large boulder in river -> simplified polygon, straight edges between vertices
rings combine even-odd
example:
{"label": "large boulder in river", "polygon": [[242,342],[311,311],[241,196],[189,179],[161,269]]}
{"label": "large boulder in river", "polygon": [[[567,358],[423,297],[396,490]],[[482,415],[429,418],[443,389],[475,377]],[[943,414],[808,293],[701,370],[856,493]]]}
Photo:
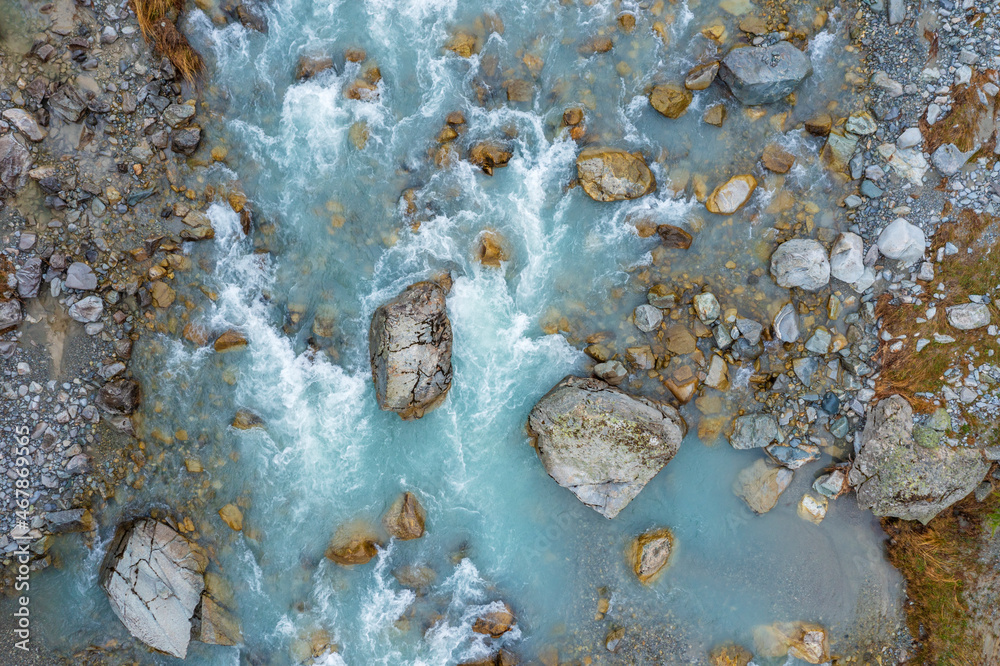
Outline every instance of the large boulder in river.
{"label": "large boulder in river", "polygon": [[871,411],[861,438],[861,449],[848,475],[849,483],[856,488],[859,506],[871,509],[876,516],[891,516],[907,520],[920,520],[924,525],[940,512],[970,494],[984,478],[989,468],[978,448],[950,447],[943,444],[931,447],[919,445],[913,438],[913,416],[911,406],[898,394],[881,400]]}
{"label": "large boulder in river", "polygon": [[528,417],[528,431],[534,439],[537,452],[549,475],[560,485],[570,490],[584,503],[608,518],[614,518],[675,455],[686,432],[686,424],[674,407],[641,397],[633,397],[599,379],[567,376],[538,401]]}
{"label": "large boulder in river", "polygon": [[154,649],[181,659],[185,658],[192,633],[192,621],[204,590],[204,573],[208,560],[204,550],[164,523],[147,518],[119,525],[105,557],[99,579],[115,613],[131,634]]}
{"label": "large boulder in river", "polygon": [[452,346],[452,329],[447,315],[445,293],[441,286],[432,282],[419,282],[407,287],[399,296],[378,308],[373,315],[369,333],[369,353],[377,400],[381,409],[395,411],[405,420],[419,418],[439,405],[444,399],[450,387],[452,378],[451,356]]}
{"label": "large boulder in river", "polygon": [[779,101],[794,91],[798,86],[813,71],[809,57],[787,41],[781,41],[769,46],[736,48],[729,52],[723,60],[718,75],[726,84],[735,96],[745,105],[767,104]]}
{"label": "large boulder in river", "polygon": [[577,158],[578,179],[585,192],[596,201],[606,202],[637,198],[653,192],[656,188],[655,178],[641,156],[617,149],[602,147],[593,147],[581,151]]}
{"label": "large boulder in river", "polygon": [[830,283],[831,267],[825,248],[818,241],[809,239],[793,239],[783,243],[776,249],[771,258],[770,270],[779,286],[787,288],[799,287],[807,291],[817,291]]}

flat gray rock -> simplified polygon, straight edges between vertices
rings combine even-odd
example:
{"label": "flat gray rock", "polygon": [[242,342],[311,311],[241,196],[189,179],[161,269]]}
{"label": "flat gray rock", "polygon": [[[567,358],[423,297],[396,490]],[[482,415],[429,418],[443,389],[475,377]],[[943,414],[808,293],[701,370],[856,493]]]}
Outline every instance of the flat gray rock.
{"label": "flat gray rock", "polygon": [[770,270],[778,285],[787,288],[799,287],[807,291],[817,291],[829,283],[831,267],[825,248],[818,241],[809,239],[793,239],[780,244],[771,257]]}
{"label": "flat gray rock", "polygon": [[83,290],[93,290],[97,288],[97,278],[91,267],[82,262],[73,262],[68,266],[65,282],[65,286],[70,289]]}
{"label": "flat gray rock", "polygon": [[25,147],[12,136],[13,135],[0,136],[0,198],[10,193],[15,193],[24,187],[27,181],[27,175],[31,162],[30,155]]}
{"label": "flat gray rock", "polygon": [[729,52],[722,61],[718,76],[724,81],[737,99],[745,105],[765,104],[780,101],[795,90],[802,81],[813,72],[808,56],[785,40],[770,46],[736,48]]}
{"label": "flat gray rock", "polygon": [[548,474],[560,485],[570,490],[585,504],[607,518],[614,518],[675,455],[686,432],[686,424],[674,407],[644,398],[631,396],[599,379],[567,376],[538,401],[528,417],[528,431],[535,440],[536,450]]}
{"label": "flat gray rock", "polygon": [[23,320],[23,313],[20,301],[16,299],[0,300],[0,331],[16,326]]}
{"label": "flat gray rock", "polygon": [[742,450],[765,447],[778,439],[778,423],[774,416],[767,414],[748,414],[735,418],[733,433],[729,438],[729,442],[734,449]]}
{"label": "flat gray rock", "polygon": [[989,308],[986,304],[980,303],[967,303],[954,306],[948,307],[946,311],[949,324],[955,328],[962,330],[972,330],[988,326],[991,322],[991,313]]}
{"label": "flat gray rock", "polygon": [[370,360],[378,404],[381,409],[398,413],[405,420],[419,418],[439,405],[445,398],[452,381],[451,353],[452,349],[452,328],[447,315],[445,293],[438,284],[430,282],[420,282],[409,286],[396,298],[378,308],[373,315],[369,333]]}

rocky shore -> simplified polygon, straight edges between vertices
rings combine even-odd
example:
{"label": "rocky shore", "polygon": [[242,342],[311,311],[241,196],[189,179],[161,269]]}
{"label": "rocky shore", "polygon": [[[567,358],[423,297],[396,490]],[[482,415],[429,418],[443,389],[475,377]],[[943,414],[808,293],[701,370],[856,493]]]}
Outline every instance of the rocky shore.
{"label": "rocky shore", "polygon": [[[845,18],[864,61],[863,73],[849,72],[859,103],[801,120],[775,122],[774,140],[756,151],[753,173],[733,173],[715,182],[669,170],[670,183],[657,183],[648,156],[586,141],[579,108],[565,111],[565,129],[580,144],[573,185],[600,204],[643,198],[663,186],[704,206],[704,215],[731,216],[767,190],[772,229],[765,270],[731,290],[671,273],[670,253],[688,252],[700,229],[631,219],[637,234],[654,242],[651,264],[630,272],[630,288],[647,294],[638,306],[609,293],[614,331],[571,326],[557,313],[539,323],[546,333],[561,332],[586,352],[593,377],[566,377],[536,404],[526,423],[545,471],[586,505],[612,520],[675,455],[689,427],[677,407],[694,405],[698,438],[707,443],[724,439],[748,459],[732,489],[756,515],[772,510],[797,473],[816,476],[811,491],[797,499],[799,517],[819,525],[833,502],[856,502],[884,519],[890,536],[922,528],[896,522],[975,521],[976,546],[957,554],[968,561],[966,642],[994,660],[1000,635],[988,611],[1000,601],[995,510],[1000,458],[1000,143],[997,138],[1000,55],[1000,11],[982,0],[941,0],[932,6],[876,0]],[[213,200],[228,202],[249,234],[254,220],[244,192],[213,186],[210,165],[227,161],[227,149],[210,137],[213,119],[192,81],[146,43],[133,10],[116,4],[59,2],[30,10],[31,44],[18,44],[0,31],[0,355],[3,359],[0,426],[5,440],[26,435],[31,519],[19,524],[14,511],[20,467],[6,455],[0,485],[0,554],[10,576],[14,550],[26,543],[35,570],[50,566],[52,539],[69,532],[96,533],[92,505],[107,499],[146,458],[138,441],[144,381],[129,369],[133,346],[146,331],[160,331],[221,352],[248,344],[240,331],[206,331],[187,320],[195,305],[178,282],[193,269],[192,245],[216,235],[205,209]],[[183,659],[190,640],[231,646],[242,640],[225,587],[191,530],[169,516],[122,523],[102,567],[101,584],[129,632],[152,648]],[[445,305],[448,284],[421,281],[375,311],[368,336],[377,404],[410,421],[450,399],[452,332]],[[692,70],[681,84],[652,87],[648,103],[668,121],[686,113],[694,92],[719,85],[748,110],[789,99],[813,70],[797,35],[753,15],[741,22],[741,47]],[[409,491],[393,502],[379,526],[345,524],[331,539],[326,558],[343,567],[368,564],[386,540],[423,538],[427,512]],[[822,663],[832,658],[827,628],[796,620],[758,628],[753,646],[717,645],[711,663],[746,665],[753,654]],[[812,222],[818,205],[781,197],[780,182],[798,161],[816,158],[839,186],[838,230]],[[649,585],[666,568],[677,545],[668,525],[637,534],[626,557],[638,580]],[[879,649],[885,663],[924,663],[944,650],[934,628],[912,623]],[[513,609],[498,600],[471,625],[474,632],[498,640],[517,625]],[[494,144],[478,144],[469,157],[489,175],[512,155]],[[477,253],[485,267],[499,268],[507,259],[501,238],[491,234]],[[629,656],[631,635],[610,626],[604,649]],[[770,311],[753,295],[766,280],[784,291]],[[228,503],[218,513],[233,531],[243,530],[240,507]],[[799,131],[816,153],[793,153],[780,139]],[[442,146],[456,139],[466,119],[448,116]],[[170,588],[154,605],[135,591],[143,584]],[[459,33],[448,48],[466,58],[478,47]],[[236,8],[232,19],[266,30],[251,9]],[[481,663],[517,663],[505,645]],[[247,411],[232,426],[247,430],[263,423]],[[707,109],[705,123],[723,124],[726,112]],[[144,550],[163,558],[151,575]],[[521,99],[520,84],[506,86],[508,101]],[[902,571],[916,590],[918,566]],[[301,79],[324,68],[300,66]],[[312,658],[334,650],[328,639]],[[816,470],[824,453],[836,462]]]}

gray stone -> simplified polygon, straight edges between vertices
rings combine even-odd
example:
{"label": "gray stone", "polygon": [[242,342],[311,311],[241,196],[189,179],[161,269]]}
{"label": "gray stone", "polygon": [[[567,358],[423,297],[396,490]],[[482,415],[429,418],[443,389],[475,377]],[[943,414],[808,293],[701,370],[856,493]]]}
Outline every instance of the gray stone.
{"label": "gray stone", "polygon": [[845,130],[856,135],[867,136],[875,133],[878,128],[876,121],[867,111],[854,113],[850,115],[845,124]]}
{"label": "gray stone", "polygon": [[601,379],[613,386],[619,385],[627,378],[628,374],[627,370],[621,362],[616,360],[612,360],[598,364],[594,368],[594,374]]}
{"label": "gray stone", "polygon": [[762,458],[757,460],[750,466],[740,471],[733,485],[733,492],[746,502],[755,513],[762,514],[771,510],[777,503],[779,497],[790,484],[794,473],[789,469],[782,467],[775,467],[770,465]]}
{"label": "gray stone", "polygon": [[646,332],[650,332],[658,328],[663,319],[663,313],[657,308],[646,303],[635,308],[633,315],[633,321],[636,327],[641,331]]}
{"label": "gray stone", "polygon": [[798,315],[793,304],[789,303],[781,308],[775,317],[773,323],[773,328],[776,338],[783,342],[793,342],[797,340],[800,334],[798,319]]}
{"label": "gray stone", "polygon": [[170,104],[163,112],[162,117],[164,122],[172,128],[177,128],[187,124],[195,115],[195,109],[193,105],[189,104]]}
{"label": "gray stone", "polygon": [[862,183],[860,187],[861,194],[872,199],[881,197],[885,192],[873,182],[871,180],[865,179]]}
{"label": "gray stone", "polygon": [[777,419],[769,414],[748,414],[735,418],[733,425],[733,432],[728,441],[734,449],[742,450],[765,447],[777,440],[779,435]]}
{"label": "gray stone", "polygon": [[778,285],[787,288],[799,287],[808,291],[817,291],[829,283],[831,268],[825,248],[817,241],[806,239],[794,239],[785,242],[778,246],[771,258],[770,269]]}
{"label": "gray stone", "polygon": [[19,108],[11,108],[3,111],[2,117],[13,125],[26,137],[33,142],[39,142],[45,139],[47,135],[47,131],[40,127],[34,115],[29,112]]}
{"label": "gray stone", "polygon": [[190,155],[194,153],[201,141],[201,129],[197,127],[191,127],[193,128],[179,129],[171,133],[170,138],[170,146],[172,151],[185,155]]}
{"label": "gray stone", "polygon": [[880,233],[878,240],[879,251],[888,258],[898,260],[907,264],[914,262],[923,257],[925,246],[925,235],[921,229],[902,218],[897,218]]}
{"label": "gray stone", "polygon": [[965,152],[961,151],[958,147],[950,143],[946,143],[939,146],[931,156],[931,160],[936,169],[943,175],[950,176],[958,172],[965,164],[974,151]]}
{"label": "gray stone", "polygon": [[107,383],[99,390],[95,401],[98,407],[109,413],[124,415],[132,414],[138,407],[141,401],[141,390],[137,381],[130,379],[119,379]]}
{"label": "gray stone", "polygon": [[737,318],[736,325],[741,335],[752,345],[756,345],[760,340],[761,335],[763,331],[763,326],[759,323],[755,321],[743,318]]}
{"label": "gray stone", "polygon": [[805,344],[807,350],[816,354],[824,355],[828,353],[832,340],[832,336],[830,332],[824,328],[818,328]]}
{"label": "gray stone", "polygon": [[642,397],[634,397],[600,380],[567,376],[535,404],[528,418],[528,432],[534,439],[537,452],[549,475],[560,485],[572,491],[582,502],[608,518],[614,518],[675,455],[686,432],[686,424],[674,407]]}
{"label": "gray stone", "polygon": [[451,324],[447,314],[445,292],[438,284],[431,282],[418,282],[406,288],[399,296],[378,308],[373,315],[369,333],[369,354],[378,405],[381,409],[396,412],[405,420],[419,418],[439,405],[445,399],[452,382],[451,354],[453,341]]}
{"label": "gray stone", "polygon": [[976,448],[941,446],[931,449],[917,446],[912,435],[914,422],[911,407],[901,396],[893,395],[879,402],[871,412],[861,439],[860,451],[849,473],[850,484],[856,488],[859,506],[870,509],[878,516],[892,516],[907,520],[920,520],[924,525],[940,512],[971,493],[984,478],[989,468]]}
{"label": "gray stone", "polygon": [[0,300],[0,331],[19,325],[23,319],[23,313],[21,303],[18,299],[12,299],[8,300]]}
{"label": "gray stone", "polygon": [[906,149],[916,146],[923,142],[923,138],[920,129],[917,127],[910,127],[900,134],[896,142],[897,148]]}
{"label": "gray stone", "polygon": [[813,70],[808,56],[785,40],[770,46],[735,48],[726,55],[722,62],[718,76],[725,82],[735,97],[745,105],[765,104],[780,101],[794,91]]}
{"label": "gray stone", "polygon": [[713,294],[706,292],[694,296],[693,301],[695,312],[699,319],[705,324],[710,324],[719,318],[721,312],[721,308],[717,299]]}
{"label": "gray stone", "polygon": [[62,85],[48,100],[48,104],[49,108],[53,113],[69,123],[76,123],[80,121],[87,109],[87,104],[76,89],[71,85],[67,83]]}
{"label": "gray stone", "polygon": [[92,295],[81,299],[69,307],[69,316],[76,321],[83,323],[97,322],[101,317],[103,313],[103,303],[100,297]]}
{"label": "gray stone", "polygon": [[80,290],[95,290],[97,287],[97,278],[91,267],[82,262],[73,262],[67,269],[66,278],[64,284],[66,288]]}
{"label": "gray stone", "polygon": [[99,580],[115,613],[132,635],[156,650],[181,659],[186,657],[192,631],[192,621],[204,590],[204,572],[209,561],[203,549],[163,523],[149,519],[141,519],[134,522],[119,525],[103,562]]}
{"label": "gray stone", "polygon": [[765,451],[772,460],[782,466],[792,470],[798,469],[808,463],[819,459],[820,455],[820,451],[818,447],[805,445],[799,447],[783,445],[772,445],[765,448]]}
{"label": "gray stone", "polygon": [[42,274],[42,262],[40,258],[36,257],[31,257],[25,261],[16,273],[18,294],[22,299],[33,298],[38,295]]}
{"label": "gray stone", "polygon": [[15,193],[24,187],[27,181],[27,175],[31,162],[30,155],[25,147],[20,144],[12,135],[0,136],[0,199],[8,192]]}
{"label": "gray stone", "polygon": [[905,19],[906,11],[905,0],[888,0],[888,21],[890,25],[896,25],[900,23]]}
{"label": "gray stone", "polygon": [[819,366],[819,359],[813,356],[797,358],[793,360],[793,370],[795,375],[804,385],[808,387],[812,386],[813,380],[816,372]]}
{"label": "gray stone", "polygon": [[989,307],[985,304],[981,303],[966,303],[946,308],[947,318],[950,325],[960,330],[972,330],[988,326],[991,322],[991,315]]}
{"label": "gray stone", "polygon": [[860,236],[850,232],[840,233],[830,252],[830,272],[832,277],[850,284],[859,280],[864,272],[863,242]]}

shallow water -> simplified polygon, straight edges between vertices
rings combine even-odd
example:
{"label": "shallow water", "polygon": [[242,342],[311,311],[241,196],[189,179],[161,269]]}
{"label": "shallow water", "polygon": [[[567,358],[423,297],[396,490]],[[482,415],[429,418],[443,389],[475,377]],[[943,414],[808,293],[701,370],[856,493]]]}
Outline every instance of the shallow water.
{"label": "shallow water", "polygon": [[[699,30],[720,20],[732,37],[740,20],[708,2],[670,4],[659,13],[630,4],[490,3],[278,0],[266,8],[270,31],[264,36],[233,25],[221,28],[197,11],[186,26],[212,65],[211,98],[221,112],[212,140],[229,148],[229,168],[212,167],[223,186],[238,174],[256,209],[256,232],[244,238],[236,212],[222,202],[208,210],[218,235],[213,245],[189,248],[203,275],[181,275],[174,286],[195,305],[189,318],[216,332],[239,327],[249,338],[247,350],[219,355],[167,334],[144,338],[133,361],[146,391],[140,429],[145,465],[101,512],[101,539],[108,540],[118,518],[162,509],[179,520],[189,516],[219,571],[233,583],[246,645],[239,649],[192,644],[189,663],[296,663],[303,639],[324,628],[340,648],[325,664],[452,664],[489,653],[469,624],[484,605],[502,598],[516,610],[518,627],[498,642],[529,658],[555,646],[563,660],[586,656],[630,663],[698,663],[714,643],[733,639],[749,646],[754,625],[803,619],[828,626],[836,653],[888,632],[899,603],[899,578],[884,560],[878,523],[847,497],[837,500],[819,527],[796,517],[797,501],[831,458],[804,466],[772,512],[757,517],[730,490],[736,474],[763,453],[734,450],[712,435],[699,442],[701,411],[728,417],[748,399],[746,390],[732,389],[714,411],[693,402],[681,410],[692,428],[678,455],[615,520],[604,520],[548,478],[523,429],[530,407],[563,375],[589,372],[584,339],[600,331],[621,350],[643,337],[626,319],[651,282],[669,281],[686,293],[705,284],[739,314],[768,320],[789,297],[762,270],[780,224],[841,228],[837,184],[817,162],[818,142],[797,132],[776,133],[786,111],[789,126],[818,110],[854,103],[843,74],[853,64],[837,13],[810,42],[815,74],[801,86],[795,109],[779,103],[755,120],[716,84],[696,96],[685,117],[668,121],[649,107],[644,91],[655,82],[680,82],[692,65],[718,47]],[[448,306],[454,330],[454,382],[445,404],[417,422],[377,410],[368,367],[367,328],[373,309],[413,281],[452,274]],[[112,639],[133,645],[95,584],[102,551],[69,540],[59,546],[63,568],[40,577],[41,608],[59,618],[44,639],[67,653]],[[584,105],[588,139],[645,152],[661,186],[655,194],[630,203],[598,204],[570,185],[578,146],[558,129],[565,108]],[[324,549],[337,526],[355,520],[374,522],[402,490],[415,491],[428,511],[428,533],[418,541],[388,543],[376,562],[345,569],[323,558]],[[710,188],[734,174],[752,172],[765,144],[778,139],[798,156],[798,165],[785,177],[767,176],[751,203],[732,218],[713,217],[694,198],[683,172],[703,175]],[[431,158],[447,112],[463,110],[469,130],[456,141],[462,152],[477,139],[511,137],[515,158],[491,178],[463,160],[438,169]],[[669,570],[650,587],[639,585],[624,559],[629,540],[653,525],[670,527],[678,545]],[[486,11],[496,13],[505,25],[469,60],[442,50],[455,25],[475,32]],[[638,236],[631,221],[645,217],[696,231],[691,250],[656,250],[656,240]],[[488,228],[502,235],[512,258],[499,271],[474,259],[480,238]],[[337,68],[298,84],[292,76],[299,53],[316,50],[333,53]],[[399,585],[390,572],[412,562],[434,568],[437,579],[421,597]],[[341,92],[372,61],[383,75],[375,102],[347,99]],[[507,104],[500,85],[507,78],[533,79],[533,102]],[[228,427],[237,408],[252,409],[266,420],[266,430],[239,431]],[[617,42],[609,54],[581,57],[578,44],[602,32]],[[215,512],[230,501],[244,507],[244,531],[232,533]],[[730,115],[722,130],[700,122],[705,107],[724,102]],[[604,636],[615,627],[627,628],[618,656],[604,651]],[[339,58],[345,47],[364,47],[369,60],[359,66]],[[631,377],[633,390],[663,396],[659,381]],[[545,61],[536,80],[520,62],[525,50]],[[364,121],[369,135],[362,151],[351,144],[351,126]],[[618,13],[633,10],[638,23],[630,34],[615,28]],[[607,618],[594,620],[600,595],[612,599]],[[400,194],[413,187],[416,212],[408,213]],[[186,472],[187,459],[200,460],[204,473]],[[663,21],[670,47],[650,29]]]}

